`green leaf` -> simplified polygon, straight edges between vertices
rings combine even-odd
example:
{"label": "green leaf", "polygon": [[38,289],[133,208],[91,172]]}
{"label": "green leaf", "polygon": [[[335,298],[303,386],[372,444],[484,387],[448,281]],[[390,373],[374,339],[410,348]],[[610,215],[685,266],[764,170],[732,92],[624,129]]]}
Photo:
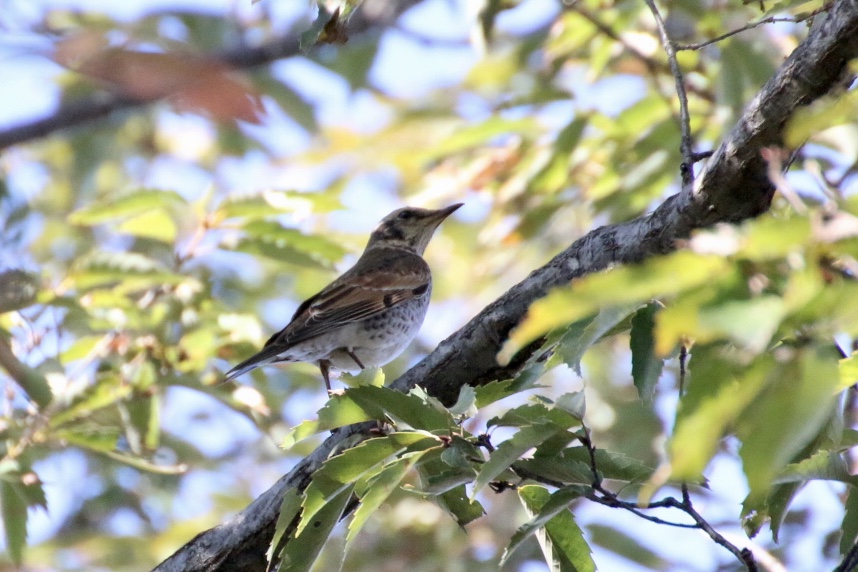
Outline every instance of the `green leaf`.
{"label": "green leaf", "polygon": [[796,482],[773,486],[766,498],[756,495],[753,499],[750,495],[744,500],[742,513],[743,519],[742,525],[749,537],[753,538],[768,520],[774,542],[778,542],[779,532],[791,502],[805,483]]}
{"label": "green leaf", "polygon": [[790,149],[794,149],[804,144],[808,138],[828,128],[847,123],[852,123],[858,112],[858,97],[855,92],[851,91],[846,93],[819,99],[810,105],[799,107],[791,117],[786,126],[785,135],[786,144]]}
{"label": "green leaf", "polygon": [[734,361],[723,346],[700,346],[693,347],[689,369],[690,375],[688,389],[679,407],[674,434],[669,447],[674,478],[681,480],[693,480],[698,478],[716,451],[722,437],[749,405],[759,401],[758,397],[777,374],[776,364],[770,355],[763,355],[746,367],[742,367]]}
{"label": "green leaf", "polygon": [[449,407],[450,414],[456,417],[464,417],[469,418],[477,414],[476,401],[476,392],[472,386],[467,385],[463,385],[460,389],[459,395],[455,404]]}
{"label": "green leaf", "polygon": [[120,232],[144,238],[148,238],[171,244],[175,241],[177,233],[177,227],[171,216],[164,210],[158,209],[146,212],[128,219],[121,223],[118,228]]}
{"label": "green leaf", "polygon": [[17,565],[21,565],[23,558],[23,551],[26,544],[27,534],[26,526],[28,517],[26,500],[20,490],[22,485],[17,485],[4,479],[0,483],[0,504],[5,532],[6,548],[11,560]]}
{"label": "green leaf", "polygon": [[472,500],[479,491],[514,463],[519,460],[522,455],[554,435],[559,431],[558,427],[547,424],[536,425],[523,427],[509,439],[501,443],[482,466],[475,480],[471,496]]}
{"label": "green leaf", "polygon": [[632,321],[630,335],[630,345],[632,361],[632,375],[634,384],[641,398],[650,401],[654,398],[656,385],[661,374],[664,363],[655,353],[655,341],[653,335],[655,324],[655,317],[660,309],[660,304],[650,303],[636,313]]}
{"label": "green leaf", "polygon": [[185,204],[184,199],[177,192],[152,189],[139,189],[108,201],[97,203],[92,203],[70,214],[68,220],[70,224],[91,226],[119,219],[123,219],[143,214],[158,209],[162,209],[177,205]]}
{"label": "green leaf", "polygon": [[408,472],[426,451],[418,451],[405,455],[384,467],[381,472],[371,478],[364,484],[358,486],[356,492],[360,498],[360,503],[350,523],[346,541],[346,550],[348,550],[366,522],[377,510],[393,491],[397,489]]}
{"label": "green leaf", "polygon": [[732,300],[701,308],[699,312],[698,327],[694,333],[699,343],[714,340],[725,336],[738,345],[755,352],[762,352],[770,342],[786,312],[783,300],[780,296],[761,296],[748,300]]}
{"label": "green leaf", "polygon": [[838,363],[839,379],[839,383],[837,387],[837,391],[842,391],[858,383],[858,352],[853,352],[849,357],[840,359]]}
{"label": "green leaf", "polygon": [[505,363],[522,348],[553,330],[567,325],[603,309],[637,303],[645,303],[658,296],[667,296],[711,282],[732,268],[731,263],[723,257],[711,255],[700,255],[687,251],[679,251],[670,255],[649,260],[641,264],[613,269],[607,272],[591,275],[575,281],[569,287],[556,289],[531,305],[525,318],[513,331],[498,356],[500,362]]}
{"label": "green leaf", "polygon": [[327,192],[308,193],[295,191],[275,190],[266,190],[260,194],[250,195],[231,196],[219,204],[213,216],[217,220],[239,218],[248,220],[261,219],[277,216],[287,213],[294,213],[300,217],[305,217],[311,213],[328,212],[343,208],[337,196]]}
{"label": "green leaf", "polygon": [[412,427],[429,431],[438,430],[447,430],[453,425],[453,419],[446,411],[432,405],[424,398],[414,393],[404,394],[388,387],[362,386],[349,388],[341,394],[332,396],[318,412],[317,420],[306,420],[289,430],[281,443],[282,448],[289,449],[298,442],[319,432],[365,421],[376,420],[384,420],[386,416]]}
{"label": "green leaf", "polygon": [[855,476],[850,474],[847,462],[840,454],[828,451],[818,451],[810,457],[801,461],[788,464],[774,480],[775,485],[796,482],[802,483],[812,479],[838,481],[854,485],[858,483]]}
{"label": "green leaf", "polygon": [[541,403],[532,403],[519,406],[509,410],[499,417],[492,418],[487,423],[488,427],[498,426],[517,427],[523,427],[533,425],[551,424],[560,429],[567,429],[581,425],[581,419],[575,414],[562,408],[554,407],[549,408]]}
{"label": "green leaf", "polygon": [[286,228],[275,222],[269,221],[255,220],[242,227],[248,235],[241,239],[235,247],[236,251],[242,252],[302,266],[330,269],[345,254],[345,250],[339,245],[321,236],[304,235],[296,229]]}
{"label": "green leaf", "polygon": [[463,527],[469,523],[481,517],[485,514],[485,510],[479,502],[470,498],[467,494],[465,485],[463,484],[445,492],[435,498],[440,506],[452,516],[460,527]]}
{"label": "green leaf", "polygon": [[403,423],[411,427],[428,431],[434,431],[438,430],[447,431],[454,425],[454,420],[448,411],[442,406],[433,404],[431,399],[415,387],[408,395],[388,387],[363,386],[349,389],[344,393],[366,411],[375,413],[380,420],[385,414],[396,422]]}
{"label": "green leaf", "polygon": [[577,496],[584,494],[583,490],[571,487],[559,490],[552,495],[545,488],[535,485],[528,485],[519,488],[519,496],[532,520],[516,532],[504,556],[503,562],[524,539],[535,532],[550,570],[560,572],[595,572],[596,568],[592,556],[592,552],[567,505]]}
{"label": "green leaf", "polygon": [[[324,3],[317,2],[318,12],[316,19],[311,24],[301,35],[299,45],[301,51],[307,53],[318,41],[326,27],[331,20],[334,14],[328,10]],[[339,9],[336,10],[337,17],[339,17]]]}
{"label": "green leaf", "polygon": [[126,384],[118,385],[106,381],[100,382],[89,388],[65,409],[50,418],[50,427],[57,428],[73,420],[88,416],[93,412],[103,408],[111,406],[130,395],[133,388]]}
{"label": "green leaf", "polygon": [[591,485],[594,481],[594,476],[589,464],[576,459],[559,455],[557,456],[536,456],[532,458],[518,461],[514,464],[515,468],[524,470],[526,474],[531,474],[557,483]]}
{"label": "green leaf", "polygon": [[58,440],[67,442],[67,443],[102,453],[115,450],[121,432],[118,427],[105,426],[103,427],[91,424],[76,423],[66,428],[55,431],[54,435]]}
{"label": "green leaf", "polygon": [[841,526],[842,533],[839,547],[841,555],[847,554],[852,548],[858,538],[858,488],[852,485],[849,489],[845,505],[845,512]]}
{"label": "green leaf", "polygon": [[[816,348],[812,347],[792,348],[790,361],[783,360],[771,371],[772,382],[766,396],[743,414],[737,432],[743,442],[740,452],[752,497],[765,494],[777,475],[817,434],[831,414],[834,403],[834,389],[838,382],[837,357],[835,350],[827,346]],[[785,353],[789,348],[781,348]]]}
{"label": "green leaf", "polygon": [[426,448],[437,445],[437,439],[418,432],[397,433],[383,437],[370,439],[329,459],[313,474],[311,482],[304,492],[303,513],[297,531],[299,536],[312,520],[316,513],[322,509],[326,503],[346,489],[350,490],[359,478],[377,473],[384,461],[404,451]]}
{"label": "green leaf", "polygon": [[284,539],[284,535],[299,513],[301,509],[301,503],[302,497],[296,488],[291,488],[285,492],[282,500],[274,533],[266,555],[269,565],[273,563],[275,554],[280,555],[285,544]]}
{"label": "green leaf", "polygon": [[348,485],[336,494],[331,496],[325,504],[311,517],[302,516],[302,523],[307,520],[300,532],[290,537],[279,556],[280,561],[276,571],[281,572],[309,572],[333,529],[339,521],[351,498],[354,485]]}
{"label": "green leaf", "polygon": [[462,126],[450,136],[432,149],[429,159],[439,158],[461,152],[474,147],[480,147],[499,137],[512,134],[538,131],[538,125],[532,118],[511,120],[494,115],[488,119],[475,125]]}
{"label": "green leaf", "polygon": [[80,259],[69,276],[75,288],[86,290],[94,287],[112,283],[119,283],[124,290],[131,291],[148,288],[161,287],[167,284],[179,284],[189,279],[180,274],[173,272],[157,261],[142,254],[131,252],[101,252],[95,252],[84,258]]}
{"label": "green leaf", "polygon": [[[580,361],[591,346],[602,339],[608,332],[612,332],[617,325],[621,323],[638,308],[640,304],[634,304],[618,307],[611,307],[600,311],[593,317],[575,322],[568,327],[559,340],[555,352],[556,359],[560,359],[579,375],[581,375]],[[551,357],[548,368],[553,363],[555,358]]]}

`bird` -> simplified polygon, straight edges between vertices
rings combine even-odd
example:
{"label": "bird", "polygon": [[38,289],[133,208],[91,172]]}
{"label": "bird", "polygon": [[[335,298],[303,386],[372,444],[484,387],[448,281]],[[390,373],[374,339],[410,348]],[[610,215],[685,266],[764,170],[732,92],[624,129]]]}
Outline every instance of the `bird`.
{"label": "bird", "polygon": [[331,368],[350,370],[382,366],[399,355],[416,335],[427,313],[432,287],[431,270],[422,256],[437,227],[463,203],[456,203],[445,208],[434,210],[412,207],[400,208],[385,216],[374,229],[361,256],[351,268],[319,292],[299,305],[290,322],[281,330],[270,337],[259,352],[235,366],[225,374],[225,383],[259,367],[280,362],[317,362],[329,394],[331,390],[329,374]]}

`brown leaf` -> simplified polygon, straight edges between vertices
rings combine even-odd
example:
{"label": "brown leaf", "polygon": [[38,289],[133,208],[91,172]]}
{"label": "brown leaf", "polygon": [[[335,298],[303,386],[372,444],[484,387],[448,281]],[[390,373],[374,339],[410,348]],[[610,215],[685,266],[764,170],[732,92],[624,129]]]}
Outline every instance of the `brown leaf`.
{"label": "brown leaf", "polygon": [[120,47],[105,48],[104,38],[99,34],[81,34],[59,43],[54,52],[54,61],[77,72],[99,81],[112,91],[143,101],[169,98],[179,111],[201,112],[220,120],[237,119],[258,124],[262,106],[259,96],[239,72],[221,62],[186,53],[141,52]]}

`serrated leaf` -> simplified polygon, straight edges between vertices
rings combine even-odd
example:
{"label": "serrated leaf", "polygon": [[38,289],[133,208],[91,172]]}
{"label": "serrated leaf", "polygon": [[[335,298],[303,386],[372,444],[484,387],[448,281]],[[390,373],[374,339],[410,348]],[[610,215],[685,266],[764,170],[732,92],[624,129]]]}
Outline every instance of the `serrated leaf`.
{"label": "serrated leaf", "polygon": [[557,483],[590,485],[595,481],[590,465],[581,461],[560,456],[534,456],[533,458],[517,461],[514,466],[523,470],[527,474],[534,475]]}
{"label": "serrated leaf", "polygon": [[840,359],[838,363],[839,381],[836,391],[842,391],[858,383],[858,352],[853,352],[849,357]]}
{"label": "serrated leaf", "polygon": [[301,503],[302,497],[296,488],[290,488],[284,494],[271,542],[267,551],[266,556],[269,566],[267,570],[271,570],[271,565],[274,561],[274,555],[282,553],[284,536],[287,529],[301,510]]}
{"label": "serrated leaf", "polygon": [[852,548],[858,538],[858,489],[852,485],[849,489],[847,498],[845,504],[845,512],[841,526],[842,533],[839,547],[841,556],[847,554]]}
{"label": "serrated leaf", "polygon": [[79,418],[88,416],[93,412],[105,407],[109,407],[130,395],[133,388],[127,385],[117,385],[106,381],[100,382],[88,389],[71,404],[66,409],[62,410],[51,417],[49,425],[53,428],[58,428],[68,422]]}
{"label": "serrated leaf", "polygon": [[777,373],[773,373],[777,366],[771,356],[763,355],[747,367],[740,367],[731,359],[724,355],[724,347],[694,346],[689,369],[690,382],[679,408],[675,429],[669,447],[674,478],[681,480],[693,480],[699,477],[704,468],[715,453],[723,435],[747,406],[756,400]]}
{"label": "serrated leaf", "polygon": [[356,491],[361,500],[350,523],[346,541],[346,551],[350,548],[355,538],[366,522],[377,510],[381,505],[400,484],[408,472],[425,452],[420,451],[405,455],[390,464]]}
{"label": "serrated leaf", "polygon": [[554,407],[550,408],[540,403],[531,403],[516,407],[507,411],[501,416],[490,419],[487,423],[488,427],[498,426],[521,427],[532,425],[551,424],[560,429],[567,429],[581,425],[581,420],[574,414],[564,409]]}
{"label": "serrated leaf", "polygon": [[[590,548],[567,506],[572,499],[568,497],[575,494],[576,490],[561,489],[552,495],[542,486],[529,485],[519,488],[519,496],[527,511],[533,518],[532,522],[544,521],[542,527],[536,526],[534,531],[520,529],[524,538],[535,531],[550,570],[558,572],[595,572],[596,568],[592,556]],[[511,554],[513,548],[512,544],[507,554]],[[517,541],[518,531],[513,538]],[[583,490],[576,492],[581,495]]]}
{"label": "serrated leaf", "polygon": [[294,229],[286,228],[273,221],[253,221],[243,227],[246,232],[247,236],[239,240],[234,250],[302,266],[330,269],[334,267],[334,262],[342,258],[346,250],[334,242],[320,236],[305,235]]}
{"label": "serrated leaf", "polygon": [[752,409],[744,412],[738,426],[738,434],[742,440],[740,454],[750,490],[749,496],[765,495],[777,475],[796,454],[814,438],[830,415],[834,403],[833,390],[838,382],[837,357],[833,348],[795,348],[792,361],[781,362],[771,371],[772,379],[771,387],[764,399],[759,400]]}
{"label": "serrated leaf", "polygon": [[18,486],[4,479],[0,481],[0,508],[2,508],[2,514],[5,533],[6,549],[10,559],[17,565],[21,565],[23,558],[23,553],[27,538],[26,526],[28,517],[26,500],[20,492]]}
{"label": "serrated leaf", "polygon": [[[351,497],[354,485],[349,485],[333,496],[310,518],[301,531],[294,536],[290,537],[279,556],[280,560],[277,568],[277,572],[309,572],[333,529],[339,521]],[[305,520],[302,514],[302,522]]]}
{"label": "serrated leaf", "polygon": [[102,427],[91,425],[76,423],[68,428],[55,431],[54,434],[56,438],[69,444],[74,445],[102,453],[115,450],[121,433],[118,427]]}
{"label": "serrated leaf", "polygon": [[557,433],[560,429],[547,423],[523,427],[509,439],[501,443],[497,447],[490,455],[488,460],[482,466],[475,480],[470,498],[475,498],[476,494],[485,486],[522,457],[526,452],[540,444]]}
{"label": "serrated leaf", "polygon": [[71,224],[90,226],[142,214],[152,210],[185,203],[184,199],[177,192],[151,189],[140,189],[105,202],[92,203],[70,214],[68,219]]}
{"label": "serrated leaf", "polygon": [[805,482],[812,479],[838,481],[854,485],[858,483],[855,476],[850,474],[847,462],[840,454],[827,451],[818,451],[810,457],[795,463],[788,464],[774,480],[773,484],[784,484],[794,482]]}
{"label": "serrated leaf", "polygon": [[649,401],[653,399],[657,382],[661,374],[664,365],[663,360],[655,354],[655,342],[653,333],[655,328],[655,317],[661,306],[655,303],[650,303],[636,313],[632,321],[630,335],[630,345],[632,361],[632,375],[634,384],[641,398]]}
{"label": "serrated leaf", "polygon": [[569,326],[558,341],[554,356],[550,359],[549,368],[556,358],[561,360],[580,376],[581,374],[580,362],[587,350],[594,344],[602,339],[609,332],[613,331],[615,327],[622,322],[639,307],[639,303],[618,307],[608,308],[600,311],[594,316],[574,323]]}
{"label": "serrated leaf", "polygon": [[607,272],[591,275],[575,281],[568,287],[556,289],[531,305],[525,318],[513,331],[498,356],[499,362],[505,364],[522,348],[551,331],[565,326],[603,309],[629,304],[649,302],[653,297],[670,295],[711,282],[723,273],[732,269],[731,263],[723,257],[711,255],[700,255],[687,251],[680,251],[669,255],[652,259],[638,265],[615,268]]}
{"label": "serrated leaf", "polygon": [[416,388],[408,394],[403,393],[387,387],[364,386],[347,390],[346,395],[368,412],[389,416],[395,421],[403,423],[412,427],[428,431],[441,430],[447,430],[454,425],[454,420],[445,408],[433,405],[426,396],[421,396]]}
{"label": "serrated leaf", "polygon": [[118,228],[119,232],[125,233],[144,238],[148,238],[169,244],[171,244],[175,241],[177,233],[177,227],[171,216],[163,210],[159,209],[155,209],[138,215],[123,221]]}
{"label": "serrated leaf", "polygon": [[187,278],[170,270],[157,261],[144,255],[133,252],[110,252],[101,251],[93,253],[79,261],[69,276],[76,288],[84,290],[105,284],[117,282],[128,290],[160,286],[167,284],[179,284],[184,282]]}
{"label": "serrated leaf", "polygon": [[568,412],[576,419],[580,421],[584,419],[586,412],[586,400],[584,391],[582,390],[561,395],[556,399],[555,406]]}
{"label": "serrated leaf", "polygon": [[437,440],[424,434],[413,432],[399,433],[379,438],[370,439],[327,460],[313,475],[310,483],[304,492],[303,511],[297,531],[298,537],[312,520],[316,513],[322,509],[331,499],[347,488],[350,490],[358,479],[379,471],[384,461],[410,448],[425,448],[437,445]]}
{"label": "serrated leaf", "polygon": [[479,502],[472,499],[467,495],[465,485],[463,484],[445,492],[439,496],[435,497],[440,506],[452,516],[460,527],[463,527],[469,523],[481,517],[485,514],[485,510]]}
{"label": "serrated leaf", "polygon": [[476,405],[476,392],[472,386],[467,385],[463,385],[460,389],[456,403],[448,409],[453,416],[460,417],[458,416],[471,417],[476,414],[477,410]]}

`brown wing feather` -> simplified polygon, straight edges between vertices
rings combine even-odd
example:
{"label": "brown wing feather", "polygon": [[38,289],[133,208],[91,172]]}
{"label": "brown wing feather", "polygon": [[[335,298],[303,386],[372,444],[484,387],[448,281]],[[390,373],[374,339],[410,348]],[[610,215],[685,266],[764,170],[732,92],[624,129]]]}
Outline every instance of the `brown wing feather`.
{"label": "brown wing feather", "polygon": [[361,260],[351,269],[323,290],[300,305],[291,322],[282,330],[274,335],[266,342],[265,347],[276,345],[284,349],[350,323],[370,318],[392,307],[419,296],[425,292],[431,279],[428,266],[419,255],[398,251],[389,252],[381,251]]}

